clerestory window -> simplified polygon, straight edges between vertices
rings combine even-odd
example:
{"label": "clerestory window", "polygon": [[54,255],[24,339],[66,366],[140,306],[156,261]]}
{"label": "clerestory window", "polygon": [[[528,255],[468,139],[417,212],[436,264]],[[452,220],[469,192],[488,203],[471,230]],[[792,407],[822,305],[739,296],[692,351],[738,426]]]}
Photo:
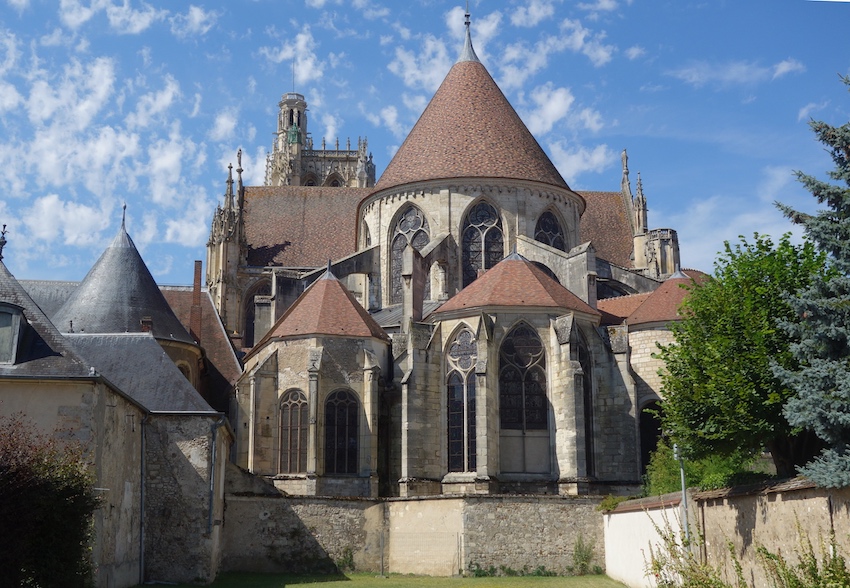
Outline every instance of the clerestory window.
{"label": "clerestory window", "polygon": [[469,211],[463,224],[462,237],[462,261],[463,287],[469,286],[478,276],[479,270],[487,270],[497,264],[504,256],[504,247],[501,221],[498,211],[490,204],[482,201],[477,204]]}
{"label": "clerestory window", "polygon": [[535,231],[535,240],[536,240],[552,247],[563,251],[567,251],[567,246],[563,231],[557,217],[550,211],[546,211],[538,219]]}
{"label": "clerestory window", "polygon": [[[410,205],[398,218],[391,243],[390,276],[390,303],[395,304],[403,302],[403,281],[402,276],[403,254],[408,244],[418,251],[422,250],[430,241],[429,226],[426,218],[420,208]],[[430,281],[426,279],[423,299],[430,299]]]}

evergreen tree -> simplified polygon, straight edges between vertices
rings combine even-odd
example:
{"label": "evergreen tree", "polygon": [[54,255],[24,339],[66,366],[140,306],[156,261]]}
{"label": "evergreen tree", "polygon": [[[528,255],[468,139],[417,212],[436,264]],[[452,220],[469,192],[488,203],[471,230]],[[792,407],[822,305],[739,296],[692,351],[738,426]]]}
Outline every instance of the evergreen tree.
{"label": "evergreen tree", "polygon": [[[792,425],[812,430],[828,447],[800,471],[822,487],[850,486],[850,122],[837,128],[817,120],[809,124],[831,155],[836,168],[827,174],[835,182],[823,181],[798,171],[797,178],[825,209],[813,215],[803,214],[779,203],[779,208],[793,221],[803,225],[806,235],[822,251],[828,253],[829,271],[814,280],[811,285],[791,299],[792,306],[802,321],[784,323],[784,328],[798,342],[792,345],[792,352],[803,367],[799,370],[775,365],[775,372],[796,394],[786,405],[784,413]],[[844,77],[843,82],[850,86],[850,78]]]}
{"label": "evergreen tree", "polygon": [[733,247],[728,243],[716,262],[713,279],[693,284],[680,310],[682,320],[671,325],[676,343],[661,347],[658,356],[665,362],[662,373],[663,401],[663,428],[692,460],[719,455],[748,457],[768,448],[773,458],[777,473],[783,477],[795,475],[795,466],[804,464],[816,454],[819,447],[813,447],[811,436],[790,426],[783,415],[783,407],[793,393],[771,370],[772,362],[793,369],[797,364],[790,350],[789,339],[778,327],[779,320],[791,321],[796,316],[785,295],[808,287],[813,277],[823,270],[824,256],[816,253],[812,244],[794,246],[786,234],[775,247],[770,238],[756,234],[753,242],[743,241]]}

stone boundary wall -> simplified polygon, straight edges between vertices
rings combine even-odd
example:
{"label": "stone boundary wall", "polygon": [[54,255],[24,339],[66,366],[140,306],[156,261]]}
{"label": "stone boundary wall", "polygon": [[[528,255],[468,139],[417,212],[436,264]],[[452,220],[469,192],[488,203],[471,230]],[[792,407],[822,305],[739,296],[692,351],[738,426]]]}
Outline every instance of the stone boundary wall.
{"label": "stone boundary wall", "polygon": [[[835,532],[838,551],[846,557],[850,554],[850,488],[834,489],[818,488],[805,479],[798,478],[777,485],[689,493],[689,521],[693,535],[698,532],[703,533],[704,541],[698,547],[701,561],[722,569],[727,581],[735,585],[733,564],[728,546],[730,541],[747,581],[754,586],[768,586],[769,582],[759,561],[756,548],[763,546],[772,553],[780,554],[793,564],[798,563],[801,541],[810,541],[817,556],[821,555],[831,531]],[[604,516],[606,569],[609,576],[622,582],[631,588],[641,588],[655,585],[654,580],[645,576],[645,566],[650,557],[650,549],[655,549],[661,542],[656,529],[668,526],[677,531],[681,528],[679,500],[673,494],[658,498],[628,501]]]}
{"label": "stone boundary wall", "polygon": [[540,567],[563,574],[572,563],[573,545],[579,535],[596,547],[593,565],[604,566],[601,516],[595,509],[599,499],[550,496],[433,497],[412,499],[289,497],[261,490],[231,492],[226,497],[222,571],[289,572],[333,572],[337,569],[376,572],[451,576],[476,564],[483,568],[504,566],[519,571],[525,568],[530,572]]}

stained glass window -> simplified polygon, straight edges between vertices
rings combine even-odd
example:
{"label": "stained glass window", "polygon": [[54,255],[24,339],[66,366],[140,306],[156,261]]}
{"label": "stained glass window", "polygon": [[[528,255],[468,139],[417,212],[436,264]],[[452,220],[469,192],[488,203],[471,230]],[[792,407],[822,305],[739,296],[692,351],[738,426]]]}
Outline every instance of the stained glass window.
{"label": "stained glass window", "polygon": [[359,430],[359,403],[356,397],[352,392],[345,390],[340,390],[331,394],[326,401],[325,422],[325,472],[329,474],[358,474]]}
{"label": "stained glass window", "polygon": [[500,401],[500,421],[502,429],[527,430],[548,430],[548,405],[544,349],[538,334],[527,325],[520,325],[509,334],[502,345],[500,353],[500,372],[499,379]]}
{"label": "stained glass window", "polygon": [[[427,220],[421,210],[414,206],[409,206],[398,219],[391,244],[391,264],[390,303],[395,304],[403,302],[403,288],[402,275],[403,253],[409,242],[417,251],[421,251],[430,241],[429,228]],[[426,279],[423,299],[430,299],[430,280]]]}
{"label": "stained glass window", "polygon": [[491,204],[482,201],[475,205],[469,212],[464,222],[462,234],[462,260],[463,286],[465,287],[477,278],[479,270],[486,270],[491,268],[504,257],[503,235],[501,225],[501,220],[497,211]]}
{"label": "stained glass window", "polygon": [[567,246],[561,226],[555,215],[551,211],[546,211],[539,217],[535,231],[535,240],[536,240],[552,247],[563,251],[567,251]]}
{"label": "stained glass window", "polygon": [[476,408],[475,397],[476,391],[474,367],[477,359],[477,344],[471,331],[463,328],[458,334],[450,346],[447,355],[449,373],[447,377],[448,451],[448,471],[453,472],[476,471]]}
{"label": "stained glass window", "polygon": [[580,331],[576,330],[574,342],[576,349],[575,356],[578,360],[582,370],[582,387],[581,392],[583,397],[585,440],[585,453],[587,468],[587,475],[594,475],[595,471],[594,458],[594,433],[593,412],[592,359],[586,341]]}
{"label": "stained glass window", "polygon": [[299,390],[292,390],[285,393],[281,399],[280,408],[280,433],[279,472],[284,473],[306,473],[308,426],[308,406],[306,396]]}

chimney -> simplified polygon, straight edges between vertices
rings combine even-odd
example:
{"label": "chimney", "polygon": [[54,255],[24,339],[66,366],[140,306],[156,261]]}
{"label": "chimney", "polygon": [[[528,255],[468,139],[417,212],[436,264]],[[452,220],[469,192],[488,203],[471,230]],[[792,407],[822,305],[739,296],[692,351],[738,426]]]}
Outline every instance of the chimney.
{"label": "chimney", "polygon": [[202,325],[201,314],[201,287],[202,263],[199,259],[194,262],[194,274],[192,298],[192,305],[190,311],[189,328],[191,337],[200,345],[201,343],[201,329]]}
{"label": "chimney", "polygon": [[140,319],[141,329],[142,332],[151,332],[153,323],[151,316],[145,316]]}

